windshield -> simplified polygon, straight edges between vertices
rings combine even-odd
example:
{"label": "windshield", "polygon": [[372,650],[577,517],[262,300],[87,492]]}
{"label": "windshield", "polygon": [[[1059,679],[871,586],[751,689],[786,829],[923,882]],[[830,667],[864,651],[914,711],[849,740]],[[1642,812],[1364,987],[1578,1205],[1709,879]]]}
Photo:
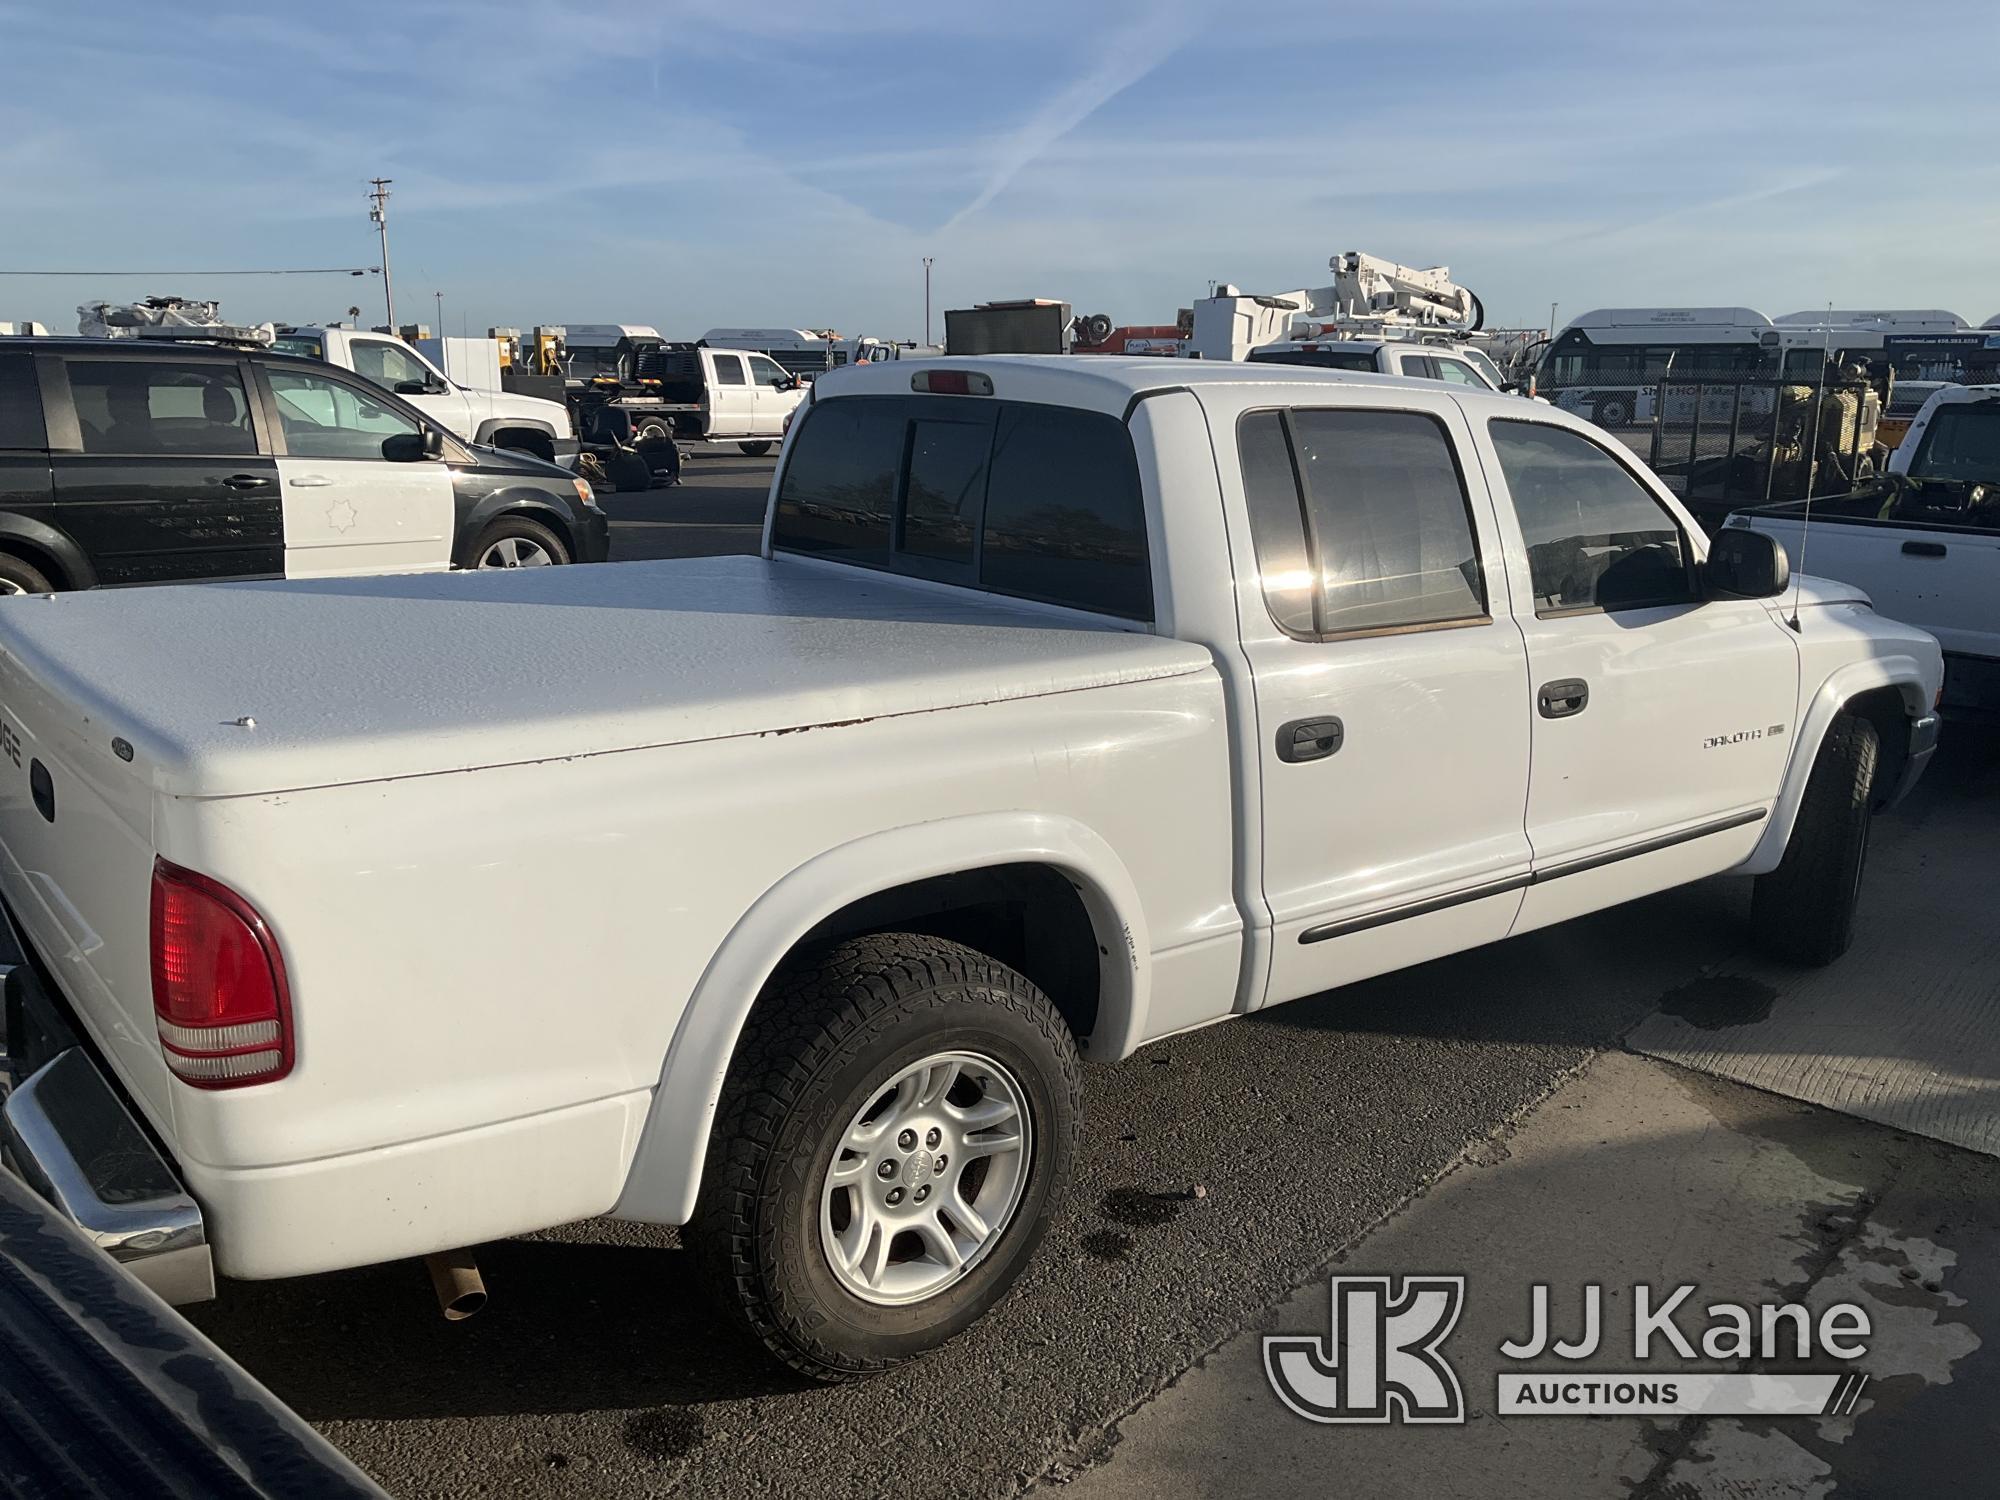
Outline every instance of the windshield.
{"label": "windshield", "polygon": [[1465,348],[1457,351],[1497,388],[1505,384],[1506,380],[1497,366],[1487,355],[1475,349]]}
{"label": "windshield", "polygon": [[1965,402],[1940,408],[1932,415],[1918,452],[1914,455],[1909,471],[1911,478],[2000,484],[2000,401]]}

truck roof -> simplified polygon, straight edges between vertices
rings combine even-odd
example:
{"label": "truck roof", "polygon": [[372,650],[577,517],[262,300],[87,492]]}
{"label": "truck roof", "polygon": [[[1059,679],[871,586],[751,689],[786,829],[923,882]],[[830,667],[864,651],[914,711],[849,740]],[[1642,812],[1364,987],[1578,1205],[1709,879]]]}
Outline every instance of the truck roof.
{"label": "truck roof", "polygon": [[[1377,373],[1270,364],[1159,358],[1154,356],[991,355],[932,358],[845,366],[819,377],[814,383],[813,401],[847,395],[911,393],[913,376],[928,369],[983,372],[992,379],[995,397],[1075,406],[1122,416],[1135,398],[1163,390],[1233,386],[1323,386],[1331,382],[1437,390],[1440,382]],[[1453,385],[1452,390],[1466,399],[1492,400],[1519,415],[1519,399]]]}

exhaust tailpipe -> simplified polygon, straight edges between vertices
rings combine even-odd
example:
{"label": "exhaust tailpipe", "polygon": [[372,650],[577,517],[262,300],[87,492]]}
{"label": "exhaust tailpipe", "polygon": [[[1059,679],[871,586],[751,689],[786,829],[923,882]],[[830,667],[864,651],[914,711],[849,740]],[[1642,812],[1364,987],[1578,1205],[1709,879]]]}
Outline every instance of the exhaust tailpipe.
{"label": "exhaust tailpipe", "polygon": [[450,1321],[460,1321],[472,1317],[486,1305],[488,1295],[474,1257],[468,1248],[434,1253],[424,1258],[443,1316]]}

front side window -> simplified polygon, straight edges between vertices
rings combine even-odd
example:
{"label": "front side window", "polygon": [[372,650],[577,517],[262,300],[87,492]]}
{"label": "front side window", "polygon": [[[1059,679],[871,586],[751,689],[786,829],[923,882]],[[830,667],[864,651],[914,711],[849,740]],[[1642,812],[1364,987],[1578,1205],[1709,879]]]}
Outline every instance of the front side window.
{"label": "front side window", "polygon": [[343,382],[292,370],[268,369],[268,375],[288,453],[293,456],[326,459],[382,459],[385,438],[421,432],[421,428],[401,412]]}
{"label": "front side window", "polygon": [[1528,550],[1538,614],[1594,609],[1614,610],[1685,602],[1695,597],[1688,547],[1678,524],[1649,490],[1609,453],[1575,432],[1545,424],[1518,420],[1494,420],[1489,429]]}
{"label": "front side window", "polygon": [[743,385],[747,383],[741,357],[734,355],[716,355],[713,359],[717,384],[728,385]]}
{"label": "front side window", "polygon": [[1434,417],[1414,412],[1337,409],[1250,413],[1239,428],[1239,451],[1260,573],[1273,619],[1290,634],[1323,636],[1481,621],[1488,615],[1467,493],[1448,436]]}
{"label": "front side window", "polygon": [[1432,362],[1437,372],[1437,378],[1456,384],[1483,389],[1490,389],[1470,366],[1457,360],[1443,357],[1435,357]]}
{"label": "front side window", "polygon": [[1115,417],[1065,408],[990,400],[917,395],[844,397],[808,407],[786,463],[773,526],[773,547],[921,576],[970,583],[990,590],[1133,619],[1151,619],[1152,605],[1144,511],[1129,433]]}
{"label": "front side window", "polygon": [[108,455],[242,455],[257,451],[246,396],[238,368],[232,363],[210,361],[182,363],[164,360],[72,360],[67,368],[84,453]]}
{"label": "front side window", "polygon": [[752,355],[749,360],[753,382],[769,388],[779,388],[789,384],[791,376],[773,360],[767,357]]}
{"label": "front side window", "polygon": [[354,340],[350,346],[354,373],[392,392],[407,386],[429,388],[434,373],[412,351],[401,345],[383,340]]}

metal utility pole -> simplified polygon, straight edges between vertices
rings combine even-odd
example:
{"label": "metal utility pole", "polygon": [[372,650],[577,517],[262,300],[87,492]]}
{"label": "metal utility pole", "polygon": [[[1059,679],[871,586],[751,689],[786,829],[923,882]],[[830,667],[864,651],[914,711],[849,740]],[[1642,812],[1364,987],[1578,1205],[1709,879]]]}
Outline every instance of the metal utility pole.
{"label": "metal utility pole", "polygon": [[924,345],[929,348],[931,342],[931,270],[934,258],[927,256],[922,258],[924,270]]}
{"label": "metal utility pole", "polygon": [[442,316],[442,290],[433,292],[436,306],[436,333],[439,338],[444,337],[444,328]]}
{"label": "metal utility pole", "polygon": [[389,189],[392,179],[371,179],[371,219],[377,226],[380,238],[381,268],[384,285],[386,322],[392,334],[396,325],[390,270],[386,222],[386,204],[390,196]]}
{"label": "metal utility pole", "polygon": [[1548,336],[1552,341],[1556,330],[1557,311],[1560,303],[1552,302],[1550,308],[1548,330]]}

